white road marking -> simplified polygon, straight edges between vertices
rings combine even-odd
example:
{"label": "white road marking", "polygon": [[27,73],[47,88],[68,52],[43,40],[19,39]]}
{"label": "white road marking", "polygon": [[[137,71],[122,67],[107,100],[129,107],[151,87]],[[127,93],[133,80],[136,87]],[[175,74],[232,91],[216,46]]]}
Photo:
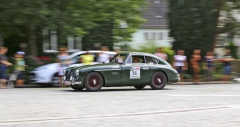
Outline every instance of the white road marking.
{"label": "white road marking", "polygon": [[204,111],[215,110],[225,110],[229,109],[240,108],[240,104],[236,104],[238,105],[233,105],[217,106],[209,107],[193,108],[183,109],[167,110],[163,110],[151,112],[147,112],[129,113],[116,114],[100,115],[96,115],[77,117],[59,117],[41,118],[25,119],[7,120],[2,120],[0,121],[0,125],[7,124],[14,124],[29,123],[44,122],[48,122],[65,121],[72,121],[90,119],[99,119],[112,118],[127,117],[152,115],[169,114],[179,113],[194,112]]}
{"label": "white road marking", "polygon": [[239,97],[240,95],[233,95],[225,94],[227,95],[221,94],[195,94],[197,95],[193,94],[174,94],[172,95],[168,95],[171,96],[184,96],[182,97],[191,96],[196,96],[194,97],[203,96],[221,96],[222,97],[229,96],[233,97],[234,96]]}

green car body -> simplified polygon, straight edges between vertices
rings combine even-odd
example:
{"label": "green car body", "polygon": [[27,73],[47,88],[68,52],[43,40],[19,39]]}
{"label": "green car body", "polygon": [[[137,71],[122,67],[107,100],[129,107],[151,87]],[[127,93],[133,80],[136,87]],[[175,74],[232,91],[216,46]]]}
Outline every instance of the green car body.
{"label": "green car body", "polygon": [[[92,82],[96,83],[101,81],[102,82],[100,87],[121,86],[135,86],[136,88],[140,88],[153,83],[155,79],[162,85],[158,88],[161,89],[166,85],[166,82],[178,82],[180,79],[179,75],[175,69],[166,61],[152,54],[147,53],[133,52],[128,53],[120,53],[115,56],[109,63],[98,64],[94,65],[88,65],[68,68],[64,71],[63,84],[69,85],[76,90],[80,90],[84,88]],[[133,63],[133,58],[137,58],[139,60],[143,60],[139,63]],[[96,91],[102,88],[95,89],[87,89],[91,91]],[[159,77],[155,76],[154,80],[153,74]],[[97,78],[95,81],[94,77]],[[93,74],[93,76],[90,75]]]}

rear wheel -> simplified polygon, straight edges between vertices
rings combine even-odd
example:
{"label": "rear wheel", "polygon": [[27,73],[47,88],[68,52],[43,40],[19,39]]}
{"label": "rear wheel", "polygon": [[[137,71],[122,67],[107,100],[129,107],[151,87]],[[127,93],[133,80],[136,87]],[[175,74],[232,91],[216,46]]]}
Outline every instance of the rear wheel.
{"label": "rear wheel", "polygon": [[135,88],[139,90],[143,89],[146,85],[141,85],[143,86],[134,86]]}
{"label": "rear wheel", "polygon": [[88,74],[85,79],[84,83],[86,90],[91,91],[99,91],[102,87],[104,82],[103,78],[99,73],[95,72],[92,72]]}
{"label": "rear wheel", "polygon": [[150,85],[152,89],[156,90],[163,89],[165,86],[167,82],[167,80],[166,76],[163,72],[159,71],[156,72],[152,74],[154,75],[152,75]]}

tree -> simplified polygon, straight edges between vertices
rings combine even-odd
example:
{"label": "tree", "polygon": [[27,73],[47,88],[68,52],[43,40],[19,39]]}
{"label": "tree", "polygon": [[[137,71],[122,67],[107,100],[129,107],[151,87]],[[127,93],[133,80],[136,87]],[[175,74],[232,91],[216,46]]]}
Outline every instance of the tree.
{"label": "tree", "polygon": [[237,48],[234,44],[234,42],[230,41],[232,42],[229,42],[228,46],[225,47],[230,50],[231,50],[231,55],[234,57],[232,58],[238,59]]}
{"label": "tree", "polygon": [[173,49],[184,49],[189,57],[194,49],[200,49],[203,51],[203,55],[208,51],[213,51],[215,47],[218,34],[224,33],[231,34],[237,34],[239,30],[239,24],[232,15],[232,10],[240,8],[240,0],[183,0],[169,0],[169,5],[170,9],[169,18],[170,34],[175,40],[173,44]]}
{"label": "tree", "polygon": [[216,23],[218,18],[218,11],[215,4],[213,0],[170,0],[170,5],[169,22],[169,26],[171,30],[170,33],[171,36],[174,37],[173,48],[174,50],[181,49],[185,50],[186,54],[188,57],[192,54],[193,50],[194,49],[198,49],[202,50],[203,54],[204,54],[211,49],[217,29]]}
{"label": "tree", "polygon": [[[31,50],[31,54],[37,56],[37,50],[36,42],[37,38],[36,34],[39,33],[36,31],[45,27],[48,27],[54,30],[57,30],[60,38],[58,42],[65,43],[67,36],[82,36],[91,30],[101,25],[99,22],[111,22],[114,29],[118,29],[119,21],[123,20],[127,22],[129,27],[121,32],[122,39],[125,40],[129,39],[131,33],[133,33],[135,28],[137,28],[143,21],[140,17],[142,10],[140,9],[144,4],[146,0],[131,1],[127,0],[123,1],[113,1],[91,0],[73,0],[69,1],[57,0],[59,1],[51,0],[28,0],[24,1],[18,0],[0,0],[0,28],[1,26],[0,33],[6,36],[10,35],[13,30],[19,31],[20,34],[29,38],[28,40],[29,44],[29,49]],[[117,32],[113,32],[113,37],[121,35]]]}

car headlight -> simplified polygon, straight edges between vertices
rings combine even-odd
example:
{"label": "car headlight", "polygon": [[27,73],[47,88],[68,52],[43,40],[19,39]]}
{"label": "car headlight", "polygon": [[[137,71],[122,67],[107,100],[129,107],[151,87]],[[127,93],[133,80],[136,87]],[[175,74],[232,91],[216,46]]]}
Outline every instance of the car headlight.
{"label": "car headlight", "polygon": [[75,70],[75,75],[78,76],[79,74],[79,70]]}
{"label": "car headlight", "polygon": [[64,76],[66,74],[66,70],[64,68],[63,72]]}

